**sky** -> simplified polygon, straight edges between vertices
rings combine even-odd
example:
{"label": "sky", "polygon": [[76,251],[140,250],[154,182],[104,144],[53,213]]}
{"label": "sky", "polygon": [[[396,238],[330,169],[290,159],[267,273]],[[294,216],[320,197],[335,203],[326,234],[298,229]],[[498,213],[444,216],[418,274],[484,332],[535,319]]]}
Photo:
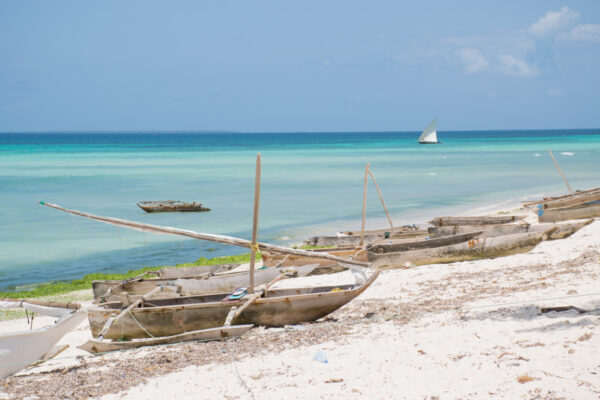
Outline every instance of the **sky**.
{"label": "sky", "polygon": [[509,0],[503,1],[424,0],[416,2],[394,1],[219,1],[215,2],[134,0],[120,1],[0,0],[0,132],[75,131],[178,131],[218,130],[252,132],[359,131],[420,131],[437,115],[439,130],[562,129],[600,128],[600,1]]}

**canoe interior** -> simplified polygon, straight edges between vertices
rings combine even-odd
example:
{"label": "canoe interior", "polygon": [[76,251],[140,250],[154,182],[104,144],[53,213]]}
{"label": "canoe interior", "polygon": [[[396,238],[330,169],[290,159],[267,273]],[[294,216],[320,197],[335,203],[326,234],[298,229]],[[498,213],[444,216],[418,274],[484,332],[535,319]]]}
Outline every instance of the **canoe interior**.
{"label": "canoe interior", "polygon": [[480,230],[480,231],[469,232],[455,235],[451,235],[424,240],[391,240],[390,243],[381,243],[370,246],[367,247],[367,250],[373,252],[381,254],[391,252],[405,251],[423,248],[430,248],[459,243],[472,239],[484,233]]}

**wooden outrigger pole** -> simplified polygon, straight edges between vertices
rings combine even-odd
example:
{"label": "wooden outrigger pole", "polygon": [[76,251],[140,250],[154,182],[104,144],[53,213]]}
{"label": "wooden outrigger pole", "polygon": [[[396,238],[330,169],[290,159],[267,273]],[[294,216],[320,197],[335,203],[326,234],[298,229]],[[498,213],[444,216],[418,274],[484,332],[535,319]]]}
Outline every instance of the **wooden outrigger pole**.
{"label": "wooden outrigger pole", "polygon": [[554,163],[566,185],[572,197],[574,194],[566,178],[558,164],[551,150],[549,148],[548,151]]}
{"label": "wooden outrigger pole", "polygon": [[[149,233],[178,235],[203,240],[231,245],[248,248],[250,250],[253,242],[231,236],[201,233],[194,231],[148,224],[116,218],[100,216],[80,211],[67,209],[58,205],[41,201],[40,204],[75,215],[81,216],[109,224]],[[258,250],[264,250],[279,253],[326,259],[342,263],[366,267],[370,267],[371,263],[348,259],[321,252],[313,252],[297,249],[293,249],[281,246],[258,242],[256,244]]]}

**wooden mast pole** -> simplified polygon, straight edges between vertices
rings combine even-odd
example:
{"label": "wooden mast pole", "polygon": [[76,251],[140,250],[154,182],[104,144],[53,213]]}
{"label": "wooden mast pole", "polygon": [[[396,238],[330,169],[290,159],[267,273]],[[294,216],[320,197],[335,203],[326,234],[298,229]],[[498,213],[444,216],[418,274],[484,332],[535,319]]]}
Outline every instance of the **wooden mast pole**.
{"label": "wooden mast pole", "polygon": [[378,184],[372,172],[373,171],[368,170],[369,174],[371,177],[374,183],[380,199],[387,216],[391,229],[390,233],[393,237],[394,229],[392,221],[392,220],[385,203],[380,189]]}
{"label": "wooden mast pole", "polygon": [[257,241],[259,216],[260,194],[261,170],[261,156],[258,152],[256,160],[255,181],[254,200],[253,223],[251,249],[251,255],[249,271],[249,284],[248,291],[250,294],[254,293],[254,274],[256,253],[258,249]]}
{"label": "wooden mast pole", "polygon": [[567,180],[557,162],[551,150],[549,148],[548,151],[554,163],[566,185],[571,195],[573,195],[573,192]]}
{"label": "wooden mast pole", "polygon": [[363,246],[364,242],[365,222],[366,216],[366,212],[367,190],[367,183],[369,171],[369,167],[370,163],[367,163],[365,171],[364,183],[363,202],[362,219],[361,236],[359,246]]}

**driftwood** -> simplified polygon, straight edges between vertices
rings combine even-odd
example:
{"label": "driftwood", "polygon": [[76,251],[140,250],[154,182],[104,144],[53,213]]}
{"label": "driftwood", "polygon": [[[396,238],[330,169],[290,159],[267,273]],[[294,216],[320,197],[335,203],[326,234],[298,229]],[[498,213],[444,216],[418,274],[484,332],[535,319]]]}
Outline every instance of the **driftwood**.
{"label": "driftwood", "polygon": [[494,258],[529,251],[553,232],[557,228],[553,228],[546,232],[521,233],[489,238],[483,237],[473,239],[463,243],[434,248],[414,250],[402,252],[379,254],[368,251],[367,256],[374,266],[385,269],[394,268],[405,268],[420,265],[456,262],[487,258]]}
{"label": "driftwood", "polygon": [[[215,242],[248,248],[252,247],[250,241],[230,236],[200,233],[193,231],[154,225],[125,220],[117,218],[99,216],[75,210],[70,210],[54,204],[45,202],[40,202],[40,204],[66,212],[71,214],[89,218],[112,225],[119,226],[150,233],[178,235],[203,240]],[[259,250],[317,258],[321,258],[365,267],[369,267],[369,263],[353,260],[348,260],[332,255],[325,253],[312,253],[306,250],[292,249],[281,246],[263,243],[257,243]]]}
{"label": "driftwood", "polygon": [[435,226],[464,225],[480,225],[503,224],[519,221],[525,219],[526,215],[509,215],[505,216],[478,216],[456,217],[438,217],[428,222]]}
{"label": "driftwood", "polygon": [[[242,306],[247,299],[228,301],[222,301],[229,293],[211,295],[157,299],[152,299],[152,304],[142,308],[134,308],[122,318],[118,326],[114,324],[106,334],[104,338],[115,339],[123,338],[128,340],[148,337],[146,331],[156,337],[177,335],[186,332],[222,326],[232,306]],[[367,289],[378,276],[379,271],[374,271],[364,283],[359,284],[281,289],[269,289],[264,297],[259,298],[238,317],[238,324],[251,324],[265,326],[281,326],[317,320],[347,303]],[[97,337],[100,331],[115,310],[122,308],[122,303],[118,302],[95,306],[91,306],[88,310],[89,322],[93,337]]]}
{"label": "driftwood", "polygon": [[79,348],[91,353],[99,353],[143,347],[144,346],[149,346],[179,343],[187,341],[200,341],[219,340],[230,337],[239,337],[248,331],[254,325],[250,324],[244,325],[236,325],[225,327],[219,327],[201,330],[192,331],[170,336],[140,339],[129,341],[111,341],[89,340]]}
{"label": "driftwood", "polygon": [[413,241],[403,241],[392,243],[383,243],[377,244],[367,247],[367,250],[379,254],[413,250],[418,249],[439,247],[464,242],[472,239],[481,235],[483,231],[476,231],[467,233],[447,236],[425,240]]}
{"label": "driftwood", "polygon": [[539,209],[538,214],[538,218],[539,222],[555,222],[568,220],[594,218],[600,217],[600,202],[595,202],[582,205],[564,208],[543,210],[545,209]]}

